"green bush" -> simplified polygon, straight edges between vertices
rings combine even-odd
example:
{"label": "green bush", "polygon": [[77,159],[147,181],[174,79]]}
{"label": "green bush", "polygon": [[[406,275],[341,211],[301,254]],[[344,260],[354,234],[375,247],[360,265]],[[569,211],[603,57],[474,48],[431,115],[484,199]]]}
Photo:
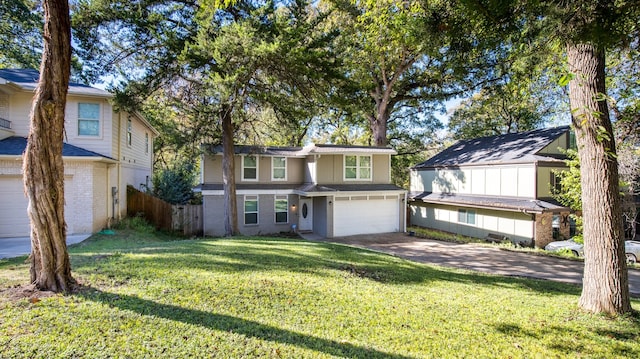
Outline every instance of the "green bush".
{"label": "green bush", "polygon": [[148,233],[152,233],[156,231],[153,225],[149,224],[143,217],[139,216],[129,217],[125,218],[119,222],[114,226],[114,229],[121,230],[132,230],[138,232]]}

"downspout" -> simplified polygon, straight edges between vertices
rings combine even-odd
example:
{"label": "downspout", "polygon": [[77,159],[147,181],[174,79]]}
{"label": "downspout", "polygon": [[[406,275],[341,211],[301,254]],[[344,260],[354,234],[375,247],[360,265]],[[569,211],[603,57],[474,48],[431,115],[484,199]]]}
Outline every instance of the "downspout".
{"label": "downspout", "polygon": [[536,160],[534,163],[534,200],[538,200],[538,174],[539,176],[538,169],[538,163]]}
{"label": "downspout", "polygon": [[[122,184],[121,175],[121,162],[122,158],[121,151],[122,137],[121,139],[122,116],[122,111],[118,111],[118,134],[117,141],[118,145],[117,168],[117,181],[118,191],[117,214],[117,220],[121,220],[121,205],[122,207],[121,201],[122,193],[126,194],[126,189],[121,188],[121,182]],[[125,199],[126,202],[126,196]]]}
{"label": "downspout", "polygon": [[403,209],[403,214],[404,218],[403,225],[404,229],[403,232],[407,232],[408,212],[408,211],[407,192],[404,193],[404,197],[403,204],[404,204]]}

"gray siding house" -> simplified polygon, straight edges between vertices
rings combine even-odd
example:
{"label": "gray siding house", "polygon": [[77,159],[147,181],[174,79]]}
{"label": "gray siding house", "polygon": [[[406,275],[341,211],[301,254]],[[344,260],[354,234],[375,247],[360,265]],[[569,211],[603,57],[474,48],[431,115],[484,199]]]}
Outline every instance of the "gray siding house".
{"label": "gray siding house", "polygon": [[571,210],[552,199],[551,188],[556,185],[556,177],[553,171],[566,169],[564,149],[572,147],[573,139],[569,126],[460,141],[426,161],[413,167],[411,171],[409,202],[411,224],[479,238],[506,238],[517,243],[542,247],[556,238],[569,238],[571,229],[569,215]]}
{"label": "gray siding house", "polygon": [[[406,191],[392,184],[390,175],[391,157],[396,151],[385,147],[343,146],[313,144],[305,147],[271,147],[235,146],[235,171],[239,229],[242,235],[268,234],[293,231],[312,233],[325,238],[362,234],[406,231]],[[203,200],[204,234],[214,236],[224,235],[224,219],[222,168],[222,155],[220,147],[213,147],[202,157],[201,188]]]}

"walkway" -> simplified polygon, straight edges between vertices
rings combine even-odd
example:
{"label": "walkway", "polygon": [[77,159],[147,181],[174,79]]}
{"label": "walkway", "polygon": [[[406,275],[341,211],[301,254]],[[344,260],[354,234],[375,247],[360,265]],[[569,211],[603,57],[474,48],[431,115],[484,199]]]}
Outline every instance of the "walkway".
{"label": "walkway", "polygon": [[[15,237],[11,238],[0,238],[0,259],[5,258],[15,257],[24,255],[28,255],[31,251],[31,246],[30,237]],[[78,243],[86,239],[92,235],[90,234],[76,234],[72,235],[67,235],[67,245]]]}

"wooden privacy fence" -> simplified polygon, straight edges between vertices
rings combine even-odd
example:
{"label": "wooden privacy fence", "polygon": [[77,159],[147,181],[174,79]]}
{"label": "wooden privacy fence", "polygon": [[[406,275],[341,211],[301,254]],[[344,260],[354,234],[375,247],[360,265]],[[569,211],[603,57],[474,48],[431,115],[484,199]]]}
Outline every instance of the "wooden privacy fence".
{"label": "wooden privacy fence", "polygon": [[138,190],[131,186],[127,186],[127,215],[130,217],[140,216],[159,229],[163,230],[179,232],[187,236],[196,235],[201,235],[203,227],[202,216],[202,205],[172,205],[158,198]]}
{"label": "wooden privacy fence", "polygon": [[202,217],[203,209],[202,205],[172,205],[172,230],[175,231],[180,232],[187,236],[198,235],[202,235],[203,231],[203,221]]}

